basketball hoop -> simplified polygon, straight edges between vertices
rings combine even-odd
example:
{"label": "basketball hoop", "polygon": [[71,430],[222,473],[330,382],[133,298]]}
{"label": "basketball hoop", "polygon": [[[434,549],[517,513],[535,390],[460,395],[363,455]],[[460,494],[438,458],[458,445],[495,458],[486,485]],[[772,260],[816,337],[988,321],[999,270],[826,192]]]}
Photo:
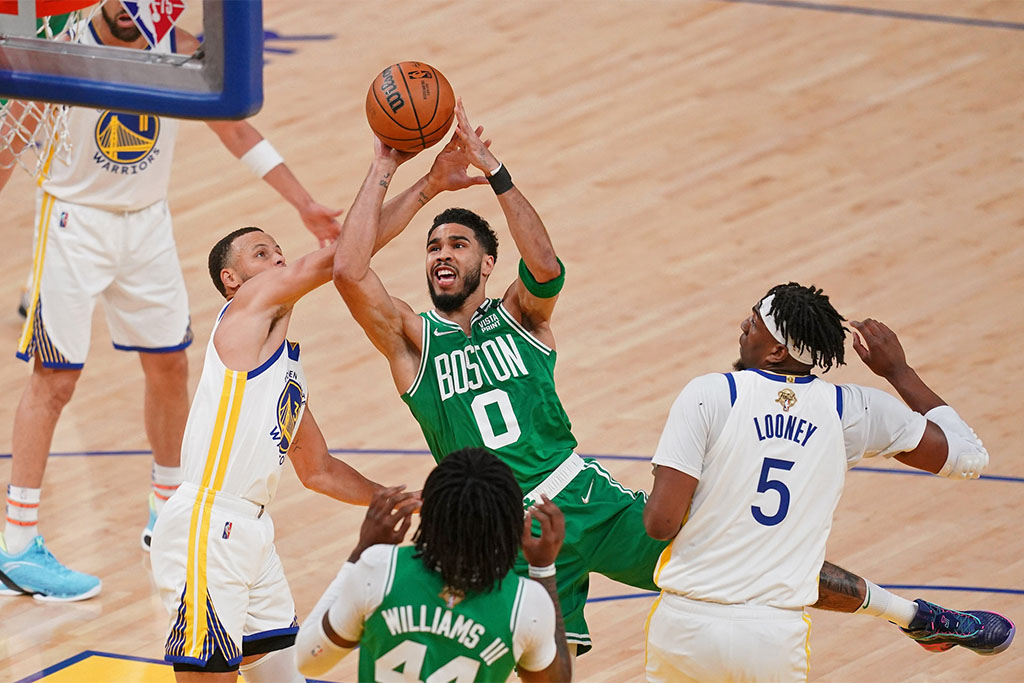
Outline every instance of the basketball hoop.
{"label": "basketball hoop", "polygon": [[[37,101],[0,99],[0,168],[7,169],[17,164],[31,175],[40,179],[47,177],[53,158],[69,162],[71,147],[67,126],[68,106]],[[100,9],[94,0],[36,0],[36,23],[35,38],[43,40],[60,40],[70,42],[79,42],[73,30],[83,20],[89,21]],[[0,0],[0,14],[18,14],[18,0]]]}

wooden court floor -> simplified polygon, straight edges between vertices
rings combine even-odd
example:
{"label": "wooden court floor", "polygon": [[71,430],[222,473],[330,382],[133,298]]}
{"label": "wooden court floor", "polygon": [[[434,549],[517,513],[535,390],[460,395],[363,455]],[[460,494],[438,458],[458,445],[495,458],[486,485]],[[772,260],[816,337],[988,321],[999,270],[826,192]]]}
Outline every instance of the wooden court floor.
{"label": "wooden court floor", "polygon": [[[877,317],[898,330],[912,366],[977,429],[993,457],[987,478],[969,483],[898,474],[899,463],[869,462],[850,472],[829,543],[829,558],[901,593],[961,608],[995,609],[1024,622],[1024,542],[1019,531],[1024,475],[1021,447],[1024,371],[1015,357],[1024,335],[1024,3],[862,0],[829,4],[693,1],[519,3],[266,1],[266,104],[254,120],[320,202],[346,209],[372,156],[363,110],[365,91],[378,69],[397,60],[422,60],[442,69],[546,223],[569,276],[554,319],[560,392],[584,454],[595,454],[626,486],[649,486],[649,461],[673,398],[692,376],[728,369],[735,357],[739,323],[770,285],[791,280],[823,286],[847,318]],[[19,680],[87,650],[159,660],[167,623],[137,539],[145,518],[149,463],[141,413],[141,375],[136,357],[114,351],[98,312],[86,370],[56,432],[46,478],[40,527],[58,558],[105,581],[101,596],[79,604],[49,605],[22,598],[0,598],[0,680]],[[328,285],[298,304],[289,337],[302,343],[313,411],[338,455],[378,481],[419,486],[432,464],[417,426],[397,396],[384,363],[353,323],[334,289]],[[206,274],[206,254],[215,240],[238,226],[256,224],[274,234],[292,258],[315,246],[289,206],[248,175],[201,123],[186,123],[179,134],[170,197],[197,341],[189,351],[193,386],[219,300]],[[871,618],[814,612],[810,677],[816,681],[1024,681],[1024,642],[993,658],[962,651],[928,654],[889,625]],[[270,511],[301,619],[354,544],[362,511],[307,493],[289,472]],[[595,576],[588,614],[596,648],[577,663],[580,681],[632,681],[642,679],[644,620],[652,599]],[[28,370],[12,356],[21,324],[13,309],[29,265],[32,218],[31,182],[18,175],[0,198],[7,233],[0,259],[0,332],[12,355],[0,367],[8,399],[0,405],[0,425],[10,425]],[[491,292],[500,292],[513,276],[517,255],[487,187],[436,200],[374,263],[393,294],[427,308],[422,248],[426,224],[443,207],[462,204],[492,218],[503,242]],[[848,365],[827,375],[831,381],[883,386],[848,348]],[[410,183],[430,166],[430,152],[401,168],[396,184]],[[330,680],[354,680],[355,657],[333,671]],[[0,453],[10,452],[10,427],[0,427]],[[0,457],[0,482],[9,478],[10,459]]]}

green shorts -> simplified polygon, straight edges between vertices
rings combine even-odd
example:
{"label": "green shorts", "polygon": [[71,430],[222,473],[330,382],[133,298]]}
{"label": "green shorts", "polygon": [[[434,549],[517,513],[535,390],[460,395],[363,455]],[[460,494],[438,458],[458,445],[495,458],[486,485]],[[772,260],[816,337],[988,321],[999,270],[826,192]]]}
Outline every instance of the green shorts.
{"label": "green shorts", "polygon": [[[566,517],[566,537],[556,562],[558,591],[568,642],[577,644],[577,653],[581,654],[592,648],[589,631],[583,614],[589,588],[589,573],[596,572],[627,585],[653,591],[659,590],[653,582],[654,569],[661,554],[669,542],[653,539],[647,535],[643,523],[643,510],[647,497],[644,492],[635,492],[622,486],[596,460],[584,458],[584,468],[553,499]],[[521,555],[514,570],[521,575],[527,575],[527,563]]]}

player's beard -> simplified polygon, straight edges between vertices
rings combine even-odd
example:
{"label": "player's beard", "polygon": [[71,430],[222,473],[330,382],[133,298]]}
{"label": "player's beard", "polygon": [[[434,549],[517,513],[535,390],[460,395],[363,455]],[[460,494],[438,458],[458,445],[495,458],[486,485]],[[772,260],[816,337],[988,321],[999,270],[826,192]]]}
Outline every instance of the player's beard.
{"label": "player's beard", "polygon": [[108,16],[104,5],[101,9],[102,16],[113,36],[119,41],[129,43],[133,42],[141,36],[141,31],[134,23],[129,27],[121,27],[117,21],[117,17],[123,12],[118,12],[112,17]]}
{"label": "player's beard", "polygon": [[435,284],[432,278],[428,279],[428,288],[434,306],[439,312],[448,313],[458,310],[479,285],[481,278],[481,270],[479,264],[475,269],[467,273],[463,281],[463,288],[459,292],[445,293],[435,291]]}
{"label": "player's beard", "polygon": [[738,371],[742,371],[748,369],[741,360],[737,359],[733,365],[733,370]]}

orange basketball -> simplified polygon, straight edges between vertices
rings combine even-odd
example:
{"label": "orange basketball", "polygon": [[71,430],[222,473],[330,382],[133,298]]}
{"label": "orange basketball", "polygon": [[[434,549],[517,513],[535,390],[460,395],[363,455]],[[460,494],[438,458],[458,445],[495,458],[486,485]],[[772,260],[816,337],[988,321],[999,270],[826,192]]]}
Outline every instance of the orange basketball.
{"label": "orange basketball", "polygon": [[367,118],[372,131],[387,145],[403,151],[420,151],[437,143],[445,136],[454,119],[455,96],[446,78],[436,69],[422,62],[406,61],[388,66],[374,80],[367,94],[366,103]]}

